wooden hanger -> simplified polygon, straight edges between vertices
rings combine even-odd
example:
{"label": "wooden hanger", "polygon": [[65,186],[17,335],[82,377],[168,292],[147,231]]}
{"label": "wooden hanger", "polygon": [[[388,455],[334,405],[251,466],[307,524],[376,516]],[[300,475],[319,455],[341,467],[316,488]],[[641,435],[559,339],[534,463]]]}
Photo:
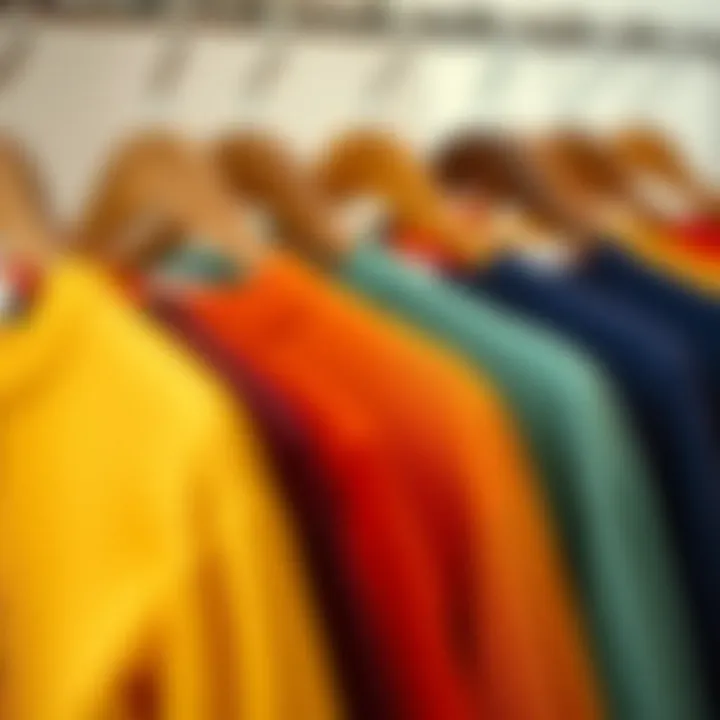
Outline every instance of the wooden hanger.
{"label": "wooden hanger", "polygon": [[173,133],[160,130],[141,132],[122,145],[112,157],[82,216],[77,235],[77,249],[85,254],[96,257],[111,265],[128,268],[149,262],[173,245],[195,239],[211,244],[226,256],[244,267],[252,267],[263,255],[262,245],[246,230],[240,211],[215,170],[211,158],[197,145]]}
{"label": "wooden hanger", "polygon": [[623,171],[592,137],[577,129],[557,131],[541,139],[549,153],[549,158],[559,164],[568,177],[568,181],[574,183],[581,189],[588,192],[616,197],[624,195],[627,191],[627,180]]}
{"label": "wooden hanger", "polygon": [[608,139],[607,144],[608,151],[625,169],[627,173],[636,176],[646,175],[659,179],[684,196],[697,213],[717,211],[717,199],[715,191],[694,172],[691,164],[676,144],[659,130],[646,126],[638,126],[621,130]]}
{"label": "wooden hanger", "polygon": [[596,225],[596,230],[610,230],[620,215],[632,221],[640,221],[647,226],[657,224],[661,219],[653,209],[638,193],[626,171],[611,152],[599,141],[589,134],[577,129],[566,129],[557,131],[540,139],[536,159],[546,164],[546,177],[554,178],[558,185],[568,193],[568,200],[587,209],[589,225]]}
{"label": "wooden hanger", "polygon": [[502,134],[470,130],[452,135],[436,152],[433,164],[436,176],[445,187],[451,190],[469,190],[484,198],[501,214],[509,206],[516,215],[516,229],[528,241],[549,233],[576,235],[583,230],[577,218],[555,185],[549,182],[546,167],[542,167],[541,158],[529,144]]}
{"label": "wooden hanger", "polygon": [[480,239],[473,237],[451,212],[441,189],[436,183],[430,171],[419,161],[410,148],[391,132],[374,129],[358,129],[342,135],[331,144],[316,167],[316,176],[321,187],[334,199],[345,201],[355,198],[372,197],[387,205],[390,216],[401,224],[416,228],[435,239],[444,252],[459,261],[476,262],[488,252],[489,246]]}
{"label": "wooden hanger", "polygon": [[46,267],[56,256],[51,229],[52,222],[46,193],[36,165],[18,142],[6,135],[0,135],[0,242],[5,249],[38,267]]}
{"label": "wooden hanger", "polygon": [[256,204],[261,210],[268,212],[283,241],[318,259],[331,262],[338,260],[349,250],[350,245],[333,216],[331,207],[309,170],[301,164],[284,143],[268,134],[249,129],[231,133],[219,139],[214,145],[213,154],[217,164],[229,185],[242,198]]}

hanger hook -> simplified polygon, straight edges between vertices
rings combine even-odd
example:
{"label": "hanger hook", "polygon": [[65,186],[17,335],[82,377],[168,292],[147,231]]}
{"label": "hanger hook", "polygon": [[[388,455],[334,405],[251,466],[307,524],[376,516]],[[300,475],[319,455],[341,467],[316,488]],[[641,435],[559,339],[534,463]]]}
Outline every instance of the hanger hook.
{"label": "hanger hook", "polygon": [[192,21],[196,9],[193,0],[165,0],[164,15],[164,30],[167,34],[167,39],[160,51],[156,64],[152,70],[148,86],[148,94],[151,102],[155,101],[166,102],[177,92],[184,72],[190,58],[192,31]]}
{"label": "hanger hook", "polygon": [[679,43],[675,42],[676,35],[668,29],[658,30],[664,37],[658,50],[659,55],[652,63],[643,83],[638,86],[631,87],[631,100],[633,112],[638,115],[648,115],[659,108],[659,100],[668,97],[672,84],[680,74],[681,66],[679,59]]}
{"label": "hanger hook", "polygon": [[388,55],[371,75],[361,94],[361,114],[368,114],[374,117],[379,114],[377,109],[396,96],[398,91],[409,77],[414,63],[418,55],[419,43],[414,28],[411,15],[403,5],[408,5],[400,0],[378,0],[378,7],[384,18],[384,22],[390,37]]}
{"label": "hanger hook", "polygon": [[605,23],[594,20],[590,25],[591,31],[588,46],[590,56],[588,66],[582,67],[579,71],[570,81],[569,85],[565,90],[565,100],[560,102],[561,112],[565,119],[574,124],[582,119],[584,111],[592,98],[597,97],[609,78],[616,78],[615,71],[621,54],[618,50],[618,42],[622,31],[613,23]]}
{"label": "hanger hook", "polygon": [[259,110],[260,103],[267,98],[269,91],[277,87],[288,60],[291,42],[292,17],[290,0],[268,0],[263,4],[266,14],[263,22],[264,28],[262,42],[256,59],[247,74],[243,76],[241,94],[248,106]]}
{"label": "hanger hook", "polygon": [[[568,93],[568,100],[565,104],[567,114],[572,121],[580,116],[589,99],[593,97],[598,97],[601,91],[606,88],[609,80],[615,81],[611,87],[617,88],[618,71],[623,53],[617,48],[622,47],[628,23],[599,27],[596,33],[595,56],[586,74],[582,72]],[[665,29],[653,28],[652,33],[664,35],[657,50],[661,57],[661,62],[652,64],[648,74],[642,73],[640,82],[629,82],[625,88],[621,88],[621,94],[627,94],[626,100],[631,114],[646,115],[656,106],[659,99],[667,96],[669,83],[676,79],[680,64],[676,62],[678,47],[672,46],[676,36],[672,28]]]}
{"label": "hanger hook", "polygon": [[0,90],[7,88],[21,73],[28,61],[37,36],[37,28],[34,19],[30,0],[15,0],[5,12],[11,15],[10,19],[7,46],[0,54]]}
{"label": "hanger hook", "polygon": [[[494,28],[491,34],[492,40],[489,51],[489,59],[485,63],[482,51],[477,53],[477,68],[473,90],[470,94],[471,104],[471,120],[476,121],[485,117],[485,108],[498,106],[503,93],[508,91],[513,71],[516,67],[516,63],[520,42],[510,12],[493,12],[492,20]],[[490,10],[486,0],[480,0],[479,10]]]}

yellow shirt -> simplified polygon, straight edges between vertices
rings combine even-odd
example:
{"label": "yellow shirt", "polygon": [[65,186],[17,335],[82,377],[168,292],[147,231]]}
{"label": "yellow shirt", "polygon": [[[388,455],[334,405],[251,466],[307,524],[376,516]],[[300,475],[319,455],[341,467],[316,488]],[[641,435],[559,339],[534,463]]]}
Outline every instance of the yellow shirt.
{"label": "yellow shirt", "polygon": [[280,720],[289,717],[334,719],[338,714],[324,647],[286,519],[258,453],[250,423],[185,356],[121,301],[105,282],[83,265],[66,263],[50,272],[28,317],[0,326],[0,478],[0,606],[2,615],[0,717],[16,720],[72,720],[147,716],[140,710],[152,708],[151,716],[171,720],[251,719]]}

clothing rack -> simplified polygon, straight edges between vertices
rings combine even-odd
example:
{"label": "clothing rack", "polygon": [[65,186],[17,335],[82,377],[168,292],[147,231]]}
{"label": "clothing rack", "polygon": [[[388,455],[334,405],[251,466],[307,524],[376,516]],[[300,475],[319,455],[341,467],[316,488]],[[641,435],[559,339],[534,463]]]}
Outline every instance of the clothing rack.
{"label": "clothing rack", "polygon": [[[669,27],[643,18],[601,23],[580,13],[535,13],[515,17],[479,8],[457,9],[421,8],[402,13],[404,27],[417,41],[464,43],[490,42],[510,37],[528,47],[571,50],[593,49],[599,43],[607,43],[614,51],[643,54],[672,54],[720,61],[720,31],[703,27],[687,28]],[[287,29],[299,33],[371,38],[391,35],[396,32],[396,11],[392,9],[392,3],[376,2],[337,5],[310,3],[288,3],[283,12]],[[119,8],[112,3],[103,8],[89,6],[78,9],[52,9],[42,0],[20,4],[7,1],[0,3],[0,14],[21,8],[35,16],[60,22],[101,23],[112,22],[142,24],[167,21],[165,9],[159,6],[146,9]],[[217,25],[234,30],[259,31],[266,27],[272,3],[258,1],[243,3],[227,11],[214,12],[212,7],[189,9],[196,23],[203,25]]]}
{"label": "clothing rack", "polygon": [[[201,32],[254,35],[263,39],[261,55],[244,86],[251,97],[269,91],[293,59],[293,42],[302,38],[337,38],[362,41],[378,40],[389,45],[389,58],[371,84],[372,97],[388,97],[387,87],[398,89],[418,54],[430,45],[470,49],[488,47],[497,59],[484,74],[502,77],[497,86],[502,88],[515,54],[526,49],[550,52],[589,53],[595,57],[590,73],[574,81],[569,93],[573,110],[580,107],[592,88],[605,87],[618,69],[613,60],[631,57],[650,61],[654,77],[631,104],[642,114],[650,99],[667,87],[667,68],[688,61],[704,62],[720,80],[720,27],[695,25],[677,26],[645,16],[605,19],[579,12],[507,11],[478,7],[457,8],[413,7],[391,0],[359,0],[355,2],[271,0],[143,0],[0,0],[0,28],[15,24],[0,43],[0,91],[21,74],[34,47],[39,28],[58,26],[156,31],[164,43],[148,85],[152,97],[170,96],[183,80],[194,37]],[[713,106],[720,107],[720,82],[718,88]],[[720,138],[711,144],[720,152]]]}

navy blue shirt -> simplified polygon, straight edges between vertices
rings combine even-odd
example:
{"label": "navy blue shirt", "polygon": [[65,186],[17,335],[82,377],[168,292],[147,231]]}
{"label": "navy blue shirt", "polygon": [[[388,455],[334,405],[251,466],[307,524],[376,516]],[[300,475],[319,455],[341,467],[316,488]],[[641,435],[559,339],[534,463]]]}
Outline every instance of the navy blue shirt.
{"label": "navy blue shirt", "polygon": [[684,338],[686,345],[692,349],[698,361],[702,363],[715,423],[716,441],[720,438],[720,302],[701,294],[681,281],[668,276],[661,271],[652,269],[619,248],[605,242],[594,250],[589,260],[585,262],[579,272],[584,283],[613,296],[622,299],[633,306],[662,319],[665,324],[673,327],[676,333]]}
{"label": "navy blue shirt", "polygon": [[[623,262],[619,259],[618,282],[627,284],[627,293],[615,292],[612,284],[614,259],[605,257],[604,247],[601,266],[592,269],[592,280],[585,277],[585,268],[579,275],[555,272],[530,266],[526,261],[507,259],[457,280],[477,292],[489,296],[549,326],[588,350],[608,369],[623,395],[652,462],[665,502],[668,518],[675,536],[711,682],[720,678],[720,469],[715,446],[706,386],[701,380],[693,347],[671,322],[666,323],[661,312],[632,301],[632,284]],[[720,324],[715,334],[720,338]]]}

